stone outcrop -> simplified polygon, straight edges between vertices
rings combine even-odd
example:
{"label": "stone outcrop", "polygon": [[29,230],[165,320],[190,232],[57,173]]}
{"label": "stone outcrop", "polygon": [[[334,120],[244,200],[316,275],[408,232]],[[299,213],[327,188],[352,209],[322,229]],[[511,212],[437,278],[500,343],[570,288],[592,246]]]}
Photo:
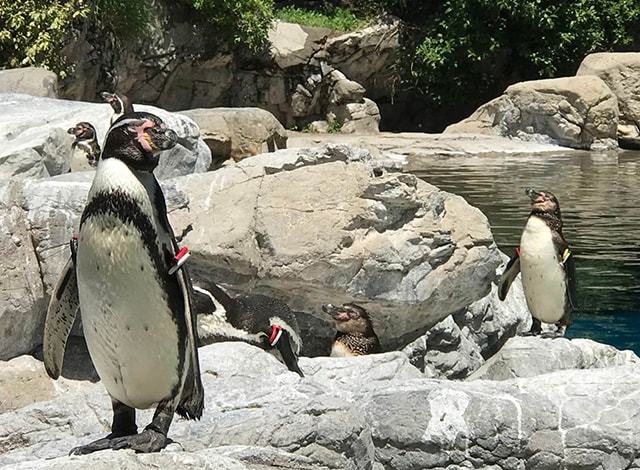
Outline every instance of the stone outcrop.
{"label": "stone outcrop", "polygon": [[185,111],[181,113],[189,117],[198,125],[202,138],[211,151],[214,160],[223,161],[230,159],[238,161],[246,157],[286,148],[287,134],[284,128],[272,114],[265,110],[258,108],[200,108]]}
{"label": "stone outcrop", "polygon": [[[640,368],[635,364],[598,369],[570,370],[514,380],[459,382],[424,378],[400,352],[357,358],[301,358],[300,365],[307,377],[303,378],[289,371],[269,354],[243,343],[220,343],[200,348],[202,377],[205,389],[205,412],[200,422],[175,419],[168,435],[177,442],[158,454],[137,455],[130,451],[105,451],[88,456],[66,457],[70,448],[104,436],[108,431],[111,415],[110,401],[101,383],[79,382],[65,393],[33,395],[30,403],[0,414],[0,466],[10,469],[117,468],[207,468],[263,470],[269,468],[379,470],[383,468],[449,470],[464,468],[521,469],[598,468],[612,470],[639,469],[640,451],[637,390],[640,386]],[[13,370],[24,360],[26,376],[45,372],[34,368],[34,361],[20,358],[12,363]],[[151,418],[152,411],[138,413],[138,424],[143,427]],[[2,396],[13,402],[13,389]]]}
{"label": "stone outcrop", "polygon": [[[207,280],[215,280],[233,291],[267,293],[283,300],[302,315],[302,328],[312,336],[317,333],[317,323],[327,322],[319,307],[323,303],[362,302],[372,315],[385,349],[404,345],[452,313],[487,295],[501,259],[484,215],[457,196],[445,193],[409,174],[385,173],[367,151],[347,146],[335,145],[312,149],[289,149],[254,157],[214,172],[182,177],[163,182],[171,220],[178,235],[190,224],[193,229],[183,241],[193,253],[189,263],[196,282],[206,287]],[[78,173],[24,183],[19,206],[24,207],[45,288],[48,293],[68,256],[68,241],[76,229],[90,183],[90,174]],[[327,343],[332,331],[325,327]]]}
{"label": "stone outcrop", "polygon": [[[412,364],[418,368],[428,377],[455,379],[464,379],[480,368],[486,361],[497,353],[509,339],[530,329],[531,317],[527,307],[521,282],[519,278],[514,281],[507,298],[504,302],[499,300],[496,285],[492,285],[491,291],[487,296],[446,318],[402,350],[409,357]],[[504,264],[497,270],[497,274],[503,273]],[[503,257],[505,264],[508,257]]]}
{"label": "stone outcrop", "polygon": [[509,86],[503,95],[481,106],[467,119],[446,128],[445,133],[483,133],[523,139],[548,141],[565,146],[582,149],[616,147],[618,117],[618,104],[615,96],[603,80],[592,76],[581,76],[522,82]]}
{"label": "stone outcrop", "polygon": [[58,78],[56,74],[44,68],[32,67],[24,67],[26,68],[0,70],[0,93],[18,93],[25,94],[37,97],[58,98]]}
{"label": "stone outcrop", "polygon": [[632,364],[640,365],[640,359],[632,351],[619,351],[613,347],[585,339],[577,339],[569,340],[565,338],[546,339],[539,337],[515,337],[506,342],[503,348],[470,377],[471,380],[505,380],[521,377],[531,377],[562,370],[604,368]]}
{"label": "stone outcrop", "polygon": [[596,76],[602,79],[617,98],[619,110],[618,139],[636,139],[640,137],[640,53],[634,52],[624,53],[596,53],[587,55],[582,62],[576,74],[578,76]]}
{"label": "stone outcrop", "polygon": [[[4,112],[0,116],[0,184],[11,178],[23,179],[48,177],[68,172],[73,137],[65,131],[80,121],[87,121],[94,124],[101,144],[109,126],[113,111],[109,105],[42,98],[36,98],[21,94],[0,94],[0,107]],[[136,105],[136,109],[153,113],[163,119],[168,126],[178,133],[178,144],[172,149],[162,154],[156,174],[159,178],[168,178],[194,172],[203,172],[208,170],[211,163],[211,153],[201,138],[197,125],[189,118],[178,114],[174,114],[155,107]]]}
{"label": "stone outcrop", "polygon": [[311,76],[320,72],[320,63],[326,62],[366,88],[370,99],[391,99],[398,74],[393,66],[399,53],[400,22],[391,18],[382,20],[360,31],[349,33],[276,21],[269,33],[270,52],[262,56],[247,57],[224,50],[213,50],[206,39],[216,32],[206,32],[185,20],[184,6],[167,2],[154,2],[154,14],[157,21],[153,21],[147,40],[122,44],[117,51],[109,34],[101,34],[91,27],[63,51],[77,65],[73,79],[63,81],[61,91],[63,98],[92,101],[104,89],[117,89],[136,102],[152,103],[169,110],[218,107],[260,107],[273,113],[277,119],[288,127],[295,125],[291,98],[298,84],[303,83]]}

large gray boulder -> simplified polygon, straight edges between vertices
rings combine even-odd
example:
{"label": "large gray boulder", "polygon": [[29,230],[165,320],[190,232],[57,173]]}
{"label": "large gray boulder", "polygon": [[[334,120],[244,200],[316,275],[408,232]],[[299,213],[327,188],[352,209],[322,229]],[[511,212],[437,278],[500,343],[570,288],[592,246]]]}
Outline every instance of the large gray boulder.
{"label": "large gray boulder", "polygon": [[58,98],[58,78],[56,74],[44,68],[34,67],[26,67],[24,68],[0,70],[0,93],[20,93],[37,97]]}
{"label": "large gray boulder", "polygon": [[[42,396],[25,406],[0,414],[0,465],[9,468],[59,469],[72,467],[121,468],[247,468],[256,470],[269,468],[379,470],[386,468],[409,470],[419,468],[442,470],[469,468],[497,469],[574,469],[583,468],[621,470],[638,468],[640,449],[637,390],[640,386],[640,366],[630,365],[584,370],[568,370],[524,379],[464,382],[426,379],[398,352],[358,358],[301,358],[300,366],[307,375],[304,379],[291,372],[269,354],[243,343],[221,343],[201,348],[201,367],[205,393],[205,412],[201,421],[175,420],[168,435],[180,444],[172,444],[161,453],[142,457],[129,451],[107,451],[88,456],[66,457],[70,448],[107,434],[111,415],[110,401],[101,384],[79,383],[76,389],[52,398]],[[143,426],[151,419],[151,411],[139,413],[138,423]]]}
{"label": "large gray boulder", "polygon": [[198,125],[202,138],[211,151],[214,159],[223,161],[231,158],[236,161],[262,153],[270,152],[287,147],[287,133],[281,123],[268,111],[258,108],[200,108],[185,111],[181,113],[189,117]]}
{"label": "large gray boulder", "polygon": [[[385,349],[403,346],[449,315],[487,295],[501,257],[491,235],[486,217],[459,197],[443,192],[409,174],[386,173],[378,167],[368,152],[348,146],[332,145],[319,148],[284,150],[247,159],[214,172],[177,178],[163,183],[173,226],[178,235],[191,224],[193,229],[183,241],[191,250],[190,268],[196,283],[205,286],[208,281],[217,281],[234,292],[259,292],[278,297],[301,314],[301,327],[311,335],[318,333],[317,323],[327,322],[319,307],[323,303],[361,302],[371,313]],[[55,282],[68,256],[68,242],[76,229],[90,183],[89,177],[72,175],[27,182],[23,189],[23,202],[47,293]],[[323,335],[328,343],[331,330],[325,327]]]}
{"label": "large gray boulder", "polygon": [[640,364],[640,358],[630,351],[620,351],[611,346],[602,344],[586,339],[574,339],[558,338],[552,339],[537,337],[515,337],[506,342],[503,348],[469,378],[471,380],[505,380],[521,377],[531,377],[561,370],[576,369],[606,368],[620,365],[635,364]]}
{"label": "large gray boulder", "polygon": [[[4,360],[30,351],[42,341],[43,313],[45,306],[43,301],[44,291],[38,261],[28,227],[27,219],[23,210],[15,205],[0,203],[0,272],[2,273],[0,283],[0,360]],[[0,398],[0,410],[2,405]]]}
{"label": "large gray boulder", "polygon": [[444,133],[465,133],[490,134],[527,140],[547,141],[578,149],[607,148],[617,146],[618,104],[615,96],[604,81],[595,76],[580,76],[522,82],[509,86],[503,95],[481,106],[469,117],[446,128]]}
{"label": "large gray boulder", "polygon": [[[91,122],[96,129],[101,144],[109,127],[113,112],[110,105],[41,98],[20,94],[0,94],[0,106],[3,110],[0,120],[0,184],[11,178],[23,179],[47,177],[69,172],[69,162],[73,138],[66,130],[81,121]],[[191,173],[208,171],[211,164],[211,153],[201,138],[197,125],[189,118],[178,114],[174,114],[155,107],[136,105],[137,110],[146,111],[156,114],[165,121],[168,126],[177,132],[179,138],[177,146],[162,155],[156,174],[159,178],[167,178]]]}
{"label": "large gray boulder", "polygon": [[640,138],[640,53],[636,52],[612,53],[603,53],[588,54],[583,60],[576,74],[578,76],[596,76],[603,80],[617,98],[619,111],[618,137],[623,138]]}

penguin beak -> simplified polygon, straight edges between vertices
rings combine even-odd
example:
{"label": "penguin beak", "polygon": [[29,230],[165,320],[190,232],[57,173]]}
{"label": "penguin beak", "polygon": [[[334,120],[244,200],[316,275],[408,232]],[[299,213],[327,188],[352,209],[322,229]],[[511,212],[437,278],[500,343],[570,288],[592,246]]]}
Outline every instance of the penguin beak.
{"label": "penguin beak", "polygon": [[68,134],[70,134],[74,135],[75,133],[75,127],[71,128],[70,127],[67,131]]}
{"label": "penguin beak", "polygon": [[112,102],[114,99],[114,95],[110,93],[106,92],[101,92],[100,94],[104,101],[105,101],[108,103]]}
{"label": "penguin beak", "polygon": [[531,200],[534,203],[544,202],[544,195],[541,193],[532,189],[533,188],[526,188],[525,191],[526,194]]}
{"label": "penguin beak", "polygon": [[345,321],[349,319],[349,315],[338,307],[331,304],[323,304],[322,309],[325,313],[329,314],[335,321]]}

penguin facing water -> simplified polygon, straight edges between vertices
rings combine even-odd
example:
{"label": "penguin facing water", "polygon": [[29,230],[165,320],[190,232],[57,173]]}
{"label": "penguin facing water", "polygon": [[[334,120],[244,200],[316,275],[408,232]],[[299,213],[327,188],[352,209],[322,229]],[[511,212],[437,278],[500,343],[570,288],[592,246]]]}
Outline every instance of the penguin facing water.
{"label": "penguin facing water", "polygon": [[541,333],[541,322],[557,324],[559,335],[563,335],[566,329],[571,323],[571,314],[575,306],[575,287],[576,279],[574,258],[562,233],[563,224],[558,199],[549,191],[536,191],[532,189],[526,189],[526,193],[531,200],[531,211],[521,236],[520,246],[515,255],[509,262],[499,281],[499,299],[504,300],[513,281],[520,272],[527,305],[533,318],[533,323],[530,333],[536,335]]}
{"label": "penguin facing water", "polygon": [[132,104],[126,95],[106,92],[102,92],[101,95],[105,102],[107,102],[112,108],[114,112],[111,118],[111,125],[124,114],[134,113],[134,109]]}
{"label": "penguin facing water", "polygon": [[[112,125],[105,140],[105,147],[81,219],[74,259],[69,260],[52,295],[45,324],[44,355],[46,370],[53,379],[59,377],[67,338],[77,312],[81,307],[84,334],[92,361],[112,400],[113,411],[112,432],[103,439],[73,449],[71,453],[84,454],[104,449],[131,448],[138,452],[153,452],[162,449],[169,442],[167,434],[175,412],[189,419],[200,419],[205,402],[199,369],[195,314],[191,307],[191,286],[188,274],[177,260],[178,247],[167,217],[164,195],[152,171],[157,166],[160,152],[173,147],[177,141],[177,133],[168,129],[158,117],[148,113],[131,113],[123,116]],[[153,421],[138,435],[134,409],[145,409],[157,405]]]}
{"label": "penguin facing water", "polygon": [[[295,315],[285,303],[275,298],[259,294],[243,294],[236,297],[232,297],[214,283],[209,282],[206,289],[194,285],[195,293],[207,297],[214,303],[216,315],[200,315],[199,325],[202,337],[206,337],[205,342],[232,341],[243,341],[269,352],[286,365],[289,370],[305,377],[298,364],[298,358],[302,345],[297,321]],[[224,310],[226,318],[222,319],[217,313],[219,307]]]}
{"label": "penguin facing water", "polygon": [[70,171],[74,172],[92,170],[97,166],[101,150],[97,140],[97,134],[93,125],[88,122],[79,122],[73,127],[68,129],[67,133],[74,135],[75,139],[72,145],[72,153],[70,161]]}
{"label": "penguin facing water", "polygon": [[368,313],[363,307],[353,303],[347,303],[340,306],[335,306],[331,304],[326,304],[322,305],[322,310],[331,316],[335,323],[337,332],[332,345],[330,357],[346,357],[372,354],[381,352],[381,348],[379,340],[373,328],[373,325]]}

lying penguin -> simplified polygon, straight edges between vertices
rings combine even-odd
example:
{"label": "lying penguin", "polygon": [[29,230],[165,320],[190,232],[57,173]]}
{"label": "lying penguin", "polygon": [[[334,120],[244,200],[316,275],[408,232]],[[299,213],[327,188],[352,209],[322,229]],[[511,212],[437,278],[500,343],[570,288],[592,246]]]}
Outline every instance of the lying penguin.
{"label": "lying penguin", "polygon": [[330,357],[343,357],[365,355],[382,352],[379,340],[374,331],[372,322],[366,310],[357,304],[351,303],[347,303],[340,306],[336,306],[329,304],[324,304],[321,309],[333,318],[336,326],[337,332],[332,345]]}
{"label": "lying penguin", "polygon": [[97,166],[101,151],[100,146],[97,140],[97,134],[93,125],[88,122],[79,122],[73,127],[68,129],[67,133],[74,135],[75,139],[72,145],[72,153],[70,161],[70,172],[93,170]]}
{"label": "lying penguin", "polygon": [[[170,443],[167,434],[175,412],[188,419],[200,419],[204,405],[204,393],[200,375],[196,336],[196,318],[191,306],[191,285],[189,276],[176,253],[181,253],[168,220],[164,195],[153,172],[158,163],[160,153],[175,146],[178,136],[156,116],[148,113],[131,113],[123,116],[112,125],[105,139],[104,150],[80,220],[79,234],[72,244],[72,257],[67,263],[53,292],[46,317],[43,348],[45,368],[54,380],[60,376],[66,342],[78,310],[82,309],[83,332],[93,364],[112,401],[113,415],[111,433],[103,439],[72,449],[71,454],[85,454],[100,450],[130,448],[138,452],[156,452]],[[152,422],[137,434],[136,409],[145,409],[156,406]]]}
{"label": "lying penguin", "polygon": [[111,122],[112,124],[124,114],[126,114],[134,112],[134,108],[128,97],[122,94],[119,95],[115,93],[103,92],[102,91],[101,95],[105,102],[106,102],[111,106],[114,111],[114,113],[111,118]]}
{"label": "lying penguin", "polygon": [[[195,292],[202,296],[208,297],[215,306],[216,313],[212,315],[199,315],[199,322],[200,337],[207,343],[223,341],[243,341],[268,351],[287,366],[290,371],[295,372],[305,377],[298,364],[298,358],[302,345],[297,322],[294,314],[284,302],[274,298],[258,294],[244,294],[233,298],[215,284],[209,283],[206,289],[194,285]],[[221,317],[221,311],[225,312],[225,317]],[[204,311],[201,307],[198,311]]]}
{"label": "lying penguin", "polygon": [[574,258],[562,233],[562,222],[559,203],[556,197],[548,191],[536,191],[532,189],[526,189],[526,193],[531,200],[531,211],[522,234],[519,248],[509,262],[499,281],[499,299],[504,300],[513,281],[520,272],[522,273],[522,283],[527,305],[533,317],[533,324],[529,334],[536,335],[541,333],[541,322],[557,324],[557,335],[562,336],[571,322],[571,314],[575,306],[575,284],[576,279]]}

